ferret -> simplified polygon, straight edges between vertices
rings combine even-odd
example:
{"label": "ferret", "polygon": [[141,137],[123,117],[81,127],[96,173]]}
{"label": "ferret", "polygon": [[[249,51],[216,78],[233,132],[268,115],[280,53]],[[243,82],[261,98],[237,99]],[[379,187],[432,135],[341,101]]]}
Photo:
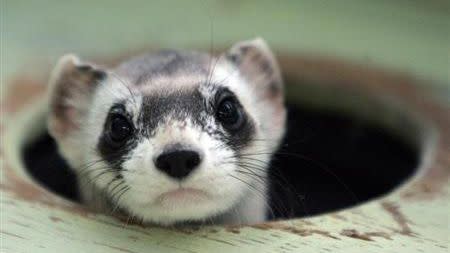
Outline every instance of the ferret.
{"label": "ferret", "polygon": [[284,103],[283,82],[280,69],[275,57],[263,39],[258,38],[237,43],[220,55],[192,51],[164,50],[137,56],[110,68],[82,61],[73,54],[62,56],[51,74],[49,85],[49,96],[48,131],[57,143],[59,151],[77,176],[82,202],[92,208],[108,213],[119,212],[149,224],[170,225],[194,222],[211,222],[215,224],[250,224],[265,221],[268,215],[268,174],[270,159],[280,144],[285,131],[286,111]]}

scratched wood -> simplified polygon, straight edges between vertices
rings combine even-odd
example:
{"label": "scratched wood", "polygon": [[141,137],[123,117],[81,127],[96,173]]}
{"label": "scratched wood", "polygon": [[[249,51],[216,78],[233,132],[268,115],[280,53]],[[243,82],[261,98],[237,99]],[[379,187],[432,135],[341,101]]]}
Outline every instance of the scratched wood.
{"label": "scratched wood", "polygon": [[1,158],[2,163],[0,188],[1,196],[1,249],[5,252],[159,252],[315,252],[448,252],[449,239],[450,161],[450,110],[424,94],[424,90],[419,89],[415,80],[406,76],[360,66],[346,62],[321,58],[281,56],[281,66],[289,80],[305,80],[318,84],[312,88],[299,85],[288,87],[288,98],[312,106],[333,108],[373,120],[387,128],[403,135],[421,148],[422,163],[416,175],[393,192],[379,199],[342,211],[314,217],[238,227],[213,226],[187,229],[152,227],[144,227],[104,214],[95,213],[55,195],[33,182],[25,172],[20,154],[21,147],[43,130],[45,110],[44,79],[20,76],[11,82],[9,92],[2,100],[3,118],[0,130],[2,135]]}
{"label": "scratched wood", "polygon": [[[322,1],[293,1],[282,5],[275,1],[260,1],[256,4],[250,4],[246,1],[171,1],[143,1],[133,4],[128,1],[108,1],[108,9],[102,1],[79,0],[75,2],[51,1],[14,1],[0,0],[0,75],[2,88],[8,86],[8,95],[1,94],[0,141],[0,252],[118,252],[393,252],[449,252],[449,229],[450,111],[412,85],[429,82],[417,82],[410,78],[334,60],[303,57],[282,57],[282,64],[288,78],[314,81],[319,84],[317,88],[291,88],[288,94],[290,98],[314,106],[331,107],[381,122],[387,128],[401,134],[423,148],[422,153],[426,158],[417,175],[400,188],[385,197],[348,210],[311,218],[246,227],[208,227],[195,230],[182,230],[135,226],[109,216],[90,212],[79,206],[58,197],[32,182],[24,171],[19,152],[22,145],[44,127],[42,117],[45,100],[43,92],[47,71],[46,66],[64,52],[71,51],[81,52],[86,56],[111,54],[154,44],[175,47],[216,44],[221,45],[257,34],[264,36],[274,45],[295,51],[327,52],[364,62],[370,62],[400,69],[408,69],[422,76],[433,77],[444,90],[448,89],[448,18],[448,1],[363,1],[357,0],[327,1],[326,8]],[[355,92],[346,93],[342,90],[360,90],[364,93],[390,95],[388,101],[375,99],[366,104],[367,98],[355,98]],[[191,17],[181,24],[179,19],[187,14]],[[22,73],[24,62],[28,73]]]}

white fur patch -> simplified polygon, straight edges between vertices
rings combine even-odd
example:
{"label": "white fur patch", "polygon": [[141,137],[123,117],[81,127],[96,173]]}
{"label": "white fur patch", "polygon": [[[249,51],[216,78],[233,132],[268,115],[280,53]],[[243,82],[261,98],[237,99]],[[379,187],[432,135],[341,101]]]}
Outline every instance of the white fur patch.
{"label": "white fur patch", "polygon": [[[235,68],[222,62],[213,69],[212,82],[228,87],[237,97],[256,126],[255,141],[252,142],[241,152],[259,161],[254,169],[240,167],[237,163],[234,152],[220,141],[212,137],[189,119],[184,122],[168,119],[165,124],[158,127],[152,137],[141,139],[122,165],[124,171],[120,172],[128,189],[118,201],[119,206],[133,216],[137,216],[145,221],[163,224],[171,224],[176,222],[192,220],[204,220],[214,216],[228,223],[259,222],[264,220],[266,209],[266,184],[264,179],[267,175],[266,165],[270,160],[270,155],[277,146],[283,130],[264,127],[264,123],[270,122],[270,104],[256,97],[252,86],[248,85]],[[134,117],[133,121],[137,124],[137,117],[141,109],[143,95],[159,90],[166,80],[161,80],[161,85],[135,87],[111,73],[107,79],[96,90],[89,112],[79,133],[74,135],[71,147],[66,147],[64,154],[75,168],[82,168],[85,164],[101,159],[96,150],[96,146],[103,129],[107,115],[112,105],[120,101],[126,101],[126,108]],[[166,146],[175,143],[182,143],[200,151],[203,158],[200,165],[184,181],[177,181],[157,169],[154,164],[155,157],[161,153]],[[110,184],[115,174],[111,172],[101,176],[94,182],[97,190],[109,192],[111,198],[123,187],[119,181]],[[205,195],[193,196],[187,195],[186,199],[175,201],[161,197],[166,193],[177,189],[180,187],[202,191]],[[93,175],[107,167],[106,162],[98,162],[89,168]],[[199,89],[205,97],[213,96],[207,85]],[[213,129],[217,127],[214,119],[205,123]],[[190,78],[185,81],[191,85],[195,81]],[[89,201],[95,201],[92,197]]]}

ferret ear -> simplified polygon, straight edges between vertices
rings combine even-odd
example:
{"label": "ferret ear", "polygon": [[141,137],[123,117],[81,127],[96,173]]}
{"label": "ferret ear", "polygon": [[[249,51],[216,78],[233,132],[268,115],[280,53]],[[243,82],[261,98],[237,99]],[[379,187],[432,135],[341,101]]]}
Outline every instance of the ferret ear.
{"label": "ferret ear", "polygon": [[62,56],[51,74],[49,85],[49,106],[48,123],[49,133],[56,138],[63,138],[68,135],[71,131],[79,128],[81,123],[81,118],[85,115],[90,104],[92,95],[94,90],[103,79],[106,79],[107,75],[106,71],[89,63],[82,63],[77,56],[70,54]]}
{"label": "ferret ear", "polygon": [[249,83],[257,86],[256,90],[263,91],[267,96],[274,97],[272,96],[279,97],[283,92],[283,83],[279,66],[275,57],[265,41],[261,38],[255,38],[257,39],[239,42],[233,46],[226,54],[227,59],[238,68],[241,74]]}

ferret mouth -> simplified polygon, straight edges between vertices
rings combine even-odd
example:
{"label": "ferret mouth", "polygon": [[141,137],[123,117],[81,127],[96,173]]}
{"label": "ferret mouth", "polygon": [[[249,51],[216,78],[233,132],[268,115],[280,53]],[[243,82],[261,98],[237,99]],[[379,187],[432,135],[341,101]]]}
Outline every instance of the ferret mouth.
{"label": "ferret mouth", "polygon": [[179,187],[179,188],[162,193],[158,198],[159,202],[163,203],[166,202],[178,202],[183,201],[181,202],[192,201],[198,201],[207,200],[211,197],[210,196],[207,192],[198,189],[186,187]]}

